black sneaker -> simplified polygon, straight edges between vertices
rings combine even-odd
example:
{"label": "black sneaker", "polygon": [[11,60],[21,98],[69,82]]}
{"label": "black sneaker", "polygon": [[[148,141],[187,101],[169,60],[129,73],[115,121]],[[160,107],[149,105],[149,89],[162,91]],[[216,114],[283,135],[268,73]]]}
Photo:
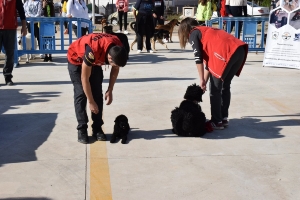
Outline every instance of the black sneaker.
{"label": "black sneaker", "polygon": [[93,132],[92,136],[98,141],[106,141],[106,136],[102,130],[101,130],[97,132]]}
{"label": "black sneaker", "polygon": [[223,122],[218,122],[218,123],[211,121],[211,125],[214,130],[223,130],[224,128],[223,124],[221,123]]}
{"label": "black sneaker", "polygon": [[12,78],[5,78],[6,85],[11,86],[15,85],[14,84],[11,79]]}
{"label": "black sneaker", "polygon": [[43,61],[46,62],[48,62],[49,61],[49,57],[47,56],[45,56]]}
{"label": "black sneaker", "polygon": [[48,62],[52,62],[52,56],[49,56],[48,58]]}
{"label": "black sneaker", "polygon": [[78,142],[85,144],[88,144],[88,135],[87,130],[78,130]]}

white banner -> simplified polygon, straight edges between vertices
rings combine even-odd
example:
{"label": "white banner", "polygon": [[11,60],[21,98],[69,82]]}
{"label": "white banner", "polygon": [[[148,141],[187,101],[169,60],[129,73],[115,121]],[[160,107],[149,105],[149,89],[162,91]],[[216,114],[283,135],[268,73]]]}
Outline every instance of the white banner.
{"label": "white banner", "polygon": [[300,69],[300,9],[298,0],[279,0],[275,1],[273,5],[275,7],[270,13],[267,36],[263,65],[266,66],[280,67],[295,68]]}

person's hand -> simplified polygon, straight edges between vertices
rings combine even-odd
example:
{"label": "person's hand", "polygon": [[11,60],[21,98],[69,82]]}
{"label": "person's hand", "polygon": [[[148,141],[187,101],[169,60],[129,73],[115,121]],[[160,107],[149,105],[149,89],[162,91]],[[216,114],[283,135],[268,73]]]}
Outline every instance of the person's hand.
{"label": "person's hand", "polygon": [[200,80],[200,85],[199,85],[203,91],[204,93],[206,90],[206,81],[204,80]]}
{"label": "person's hand", "polygon": [[24,35],[24,38],[27,34],[27,30],[26,23],[23,24],[25,25],[22,24],[21,33],[23,37]]}
{"label": "person's hand", "polygon": [[94,102],[90,103],[89,102],[89,107],[92,113],[93,112],[94,114],[98,114],[99,112],[98,105]]}
{"label": "person's hand", "polygon": [[110,105],[112,103],[113,99],[112,91],[108,90],[109,91],[106,91],[105,95],[106,105]]}
{"label": "person's hand", "polygon": [[154,12],[153,14],[153,17],[156,18],[157,18],[157,16]]}
{"label": "person's hand", "polygon": [[42,4],[43,8],[47,5],[47,1],[45,0],[44,0]]}

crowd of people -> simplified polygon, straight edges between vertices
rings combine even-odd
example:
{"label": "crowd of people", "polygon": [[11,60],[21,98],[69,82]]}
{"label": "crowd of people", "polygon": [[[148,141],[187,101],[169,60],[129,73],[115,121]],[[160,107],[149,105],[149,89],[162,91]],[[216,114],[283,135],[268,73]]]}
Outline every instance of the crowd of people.
{"label": "crowd of people", "polygon": [[[81,22],[82,36],[71,44],[67,51],[68,69],[74,92],[74,106],[77,122],[78,142],[85,144],[89,142],[87,130],[88,126],[87,104],[91,112],[93,136],[100,141],[106,141],[106,136],[102,130],[103,120],[102,121],[103,101],[102,85],[103,77],[102,65],[111,65],[109,84],[104,96],[107,106],[113,102],[113,88],[119,73],[119,69],[127,64],[129,51],[126,47],[129,41],[124,41],[122,34],[94,33],[87,34],[88,24]],[[197,15],[197,20],[189,17],[181,21],[178,32],[180,47],[185,48],[187,43],[191,44],[194,53],[199,79],[199,85],[203,91],[207,90],[207,84],[209,80],[211,111],[211,124],[214,129],[223,129],[228,126],[228,112],[231,98],[230,87],[234,75],[239,76],[247,57],[248,45],[225,31],[208,27],[201,25],[204,21],[210,19],[213,10],[221,7],[209,0],[199,0]],[[41,2],[37,0],[29,0],[23,5],[21,0],[15,1],[9,1],[9,6],[4,8],[4,14],[0,12],[0,16],[4,18],[0,23],[0,42],[6,50],[6,61],[3,72],[7,85],[13,85],[12,77],[14,46],[8,44],[14,44],[17,25],[15,8],[18,10],[22,23],[21,31],[23,36],[27,34],[25,17],[37,17],[41,16],[54,17],[53,0],[45,0]],[[146,51],[152,53],[150,39],[153,35],[155,24],[164,24],[164,0],[138,0],[134,6],[134,15],[136,19],[136,33],[138,40],[138,54],[142,51],[144,35],[146,39]],[[87,18],[87,8],[84,0],[63,0],[62,4],[66,7],[62,10],[66,17],[76,17]],[[229,3],[233,0],[227,0],[225,5],[228,16],[239,15],[244,6],[243,4],[233,5]],[[127,29],[126,14],[128,4],[126,0],[119,0],[117,4],[118,11],[124,18],[124,35]],[[39,42],[39,23],[26,24],[29,32],[34,25],[34,34]],[[77,22],[73,22],[72,29],[77,37]],[[46,54],[44,60],[52,60],[51,54]],[[11,9],[10,16],[5,9]],[[68,25],[65,25],[65,32],[68,32]],[[120,25],[120,33],[123,25]],[[214,56],[218,51],[218,57]]]}

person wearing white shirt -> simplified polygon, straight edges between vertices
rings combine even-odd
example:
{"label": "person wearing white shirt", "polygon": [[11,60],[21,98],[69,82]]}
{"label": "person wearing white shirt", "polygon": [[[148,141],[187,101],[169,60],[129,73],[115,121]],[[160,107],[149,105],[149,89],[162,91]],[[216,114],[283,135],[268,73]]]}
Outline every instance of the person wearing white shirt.
{"label": "person wearing white shirt", "polygon": [[[24,7],[25,15],[27,17],[41,17],[42,11],[42,2],[39,0],[30,0],[26,1],[23,7]],[[38,42],[38,45],[40,49],[39,30],[38,22],[35,22],[34,25],[34,35]],[[30,23],[28,20],[27,25],[28,33],[31,33]],[[43,58],[43,54],[40,54],[41,58]]]}
{"label": "person wearing white shirt", "polygon": [[[66,16],[71,18],[72,17],[80,18],[89,19],[88,13],[88,9],[84,0],[69,0],[67,3],[67,14]],[[81,30],[82,35],[86,35],[88,32],[88,23],[82,22],[81,23]],[[77,38],[77,21],[73,21],[72,24],[72,28],[75,33],[75,34]]]}

